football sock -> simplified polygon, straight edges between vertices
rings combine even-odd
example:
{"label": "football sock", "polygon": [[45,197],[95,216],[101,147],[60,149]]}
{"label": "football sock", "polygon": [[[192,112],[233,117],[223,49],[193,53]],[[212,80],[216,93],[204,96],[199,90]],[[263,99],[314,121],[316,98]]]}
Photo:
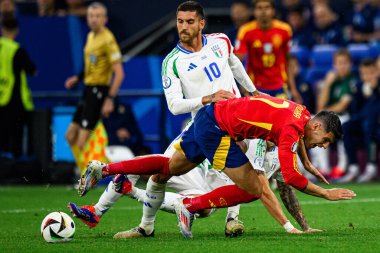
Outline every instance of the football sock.
{"label": "football sock", "polygon": [[144,196],[143,215],[141,222],[139,226],[145,229],[146,233],[149,234],[153,232],[155,219],[157,212],[161,205],[164,199],[165,195],[165,190],[166,184],[160,184],[155,182],[150,178],[147,184],[145,198]]}
{"label": "football sock", "polygon": [[111,181],[103,193],[94,207],[95,207],[95,212],[98,217],[100,217],[112,207],[123,195],[115,191],[115,187],[113,181]]}
{"label": "football sock", "polygon": [[159,155],[149,155],[147,156],[137,157],[133,159],[120,162],[114,163],[109,164],[102,169],[103,177],[111,175],[120,174],[129,174],[150,175],[159,173],[164,174],[169,174],[169,164],[168,162],[170,158]]}
{"label": "football sock", "polygon": [[[171,213],[175,213],[174,204],[174,203],[178,201],[179,198],[181,198],[181,195],[171,192],[166,192],[165,195],[164,199],[161,206],[160,205],[160,210]],[[125,195],[130,197],[141,203],[144,203],[144,198],[146,194],[146,191],[142,189],[136,187],[132,187],[132,191],[130,193],[126,193]]]}
{"label": "football sock", "polygon": [[235,220],[238,219],[240,209],[240,205],[234,205],[236,206],[232,206],[228,208],[227,216],[226,217],[226,221],[231,218]]}
{"label": "football sock", "polygon": [[250,202],[256,200],[260,198],[259,196],[252,195],[234,185],[228,185],[216,189],[206,194],[197,197],[191,198],[187,198],[183,200],[183,203],[190,212],[194,213],[200,210],[211,208],[216,208],[234,206],[241,203],[245,203]]}

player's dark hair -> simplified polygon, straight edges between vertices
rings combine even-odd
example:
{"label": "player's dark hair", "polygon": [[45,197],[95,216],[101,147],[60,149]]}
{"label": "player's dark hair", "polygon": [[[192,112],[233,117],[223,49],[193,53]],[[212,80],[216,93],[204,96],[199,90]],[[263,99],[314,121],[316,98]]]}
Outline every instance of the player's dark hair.
{"label": "player's dark hair", "polygon": [[256,8],[256,5],[260,2],[266,2],[270,3],[270,4],[274,10],[275,8],[275,4],[274,0],[254,0],[252,1],[253,7],[254,8]]}
{"label": "player's dark hair", "polygon": [[188,11],[192,12],[196,12],[198,16],[202,19],[206,18],[205,17],[203,8],[198,2],[194,1],[188,1],[184,2],[178,6],[176,14],[178,14],[179,11],[184,11],[184,12]]}
{"label": "player's dark hair", "polygon": [[14,17],[6,17],[8,18],[3,18],[1,24],[2,24],[2,28],[7,31],[16,31],[19,27],[19,25],[17,19]]}
{"label": "player's dark hair", "polygon": [[360,62],[359,67],[369,67],[376,66],[376,61],[374,59],[370,58],[366,58],[364,59]]}
{"label": "player's dark hair", "polygon": [[325,130],[327,133],[332,132],[336,141],[343,137],[343,131],[340,119],[336,113],[329,111],[321,111],[314,117],[317,119],[321,121],[325,127]]}
{"label": "player's dark hair", "polygon": [[250,8],[250,4],[248,0],[234,0],[231,5],[238,4],[244,5],[245,7]]}

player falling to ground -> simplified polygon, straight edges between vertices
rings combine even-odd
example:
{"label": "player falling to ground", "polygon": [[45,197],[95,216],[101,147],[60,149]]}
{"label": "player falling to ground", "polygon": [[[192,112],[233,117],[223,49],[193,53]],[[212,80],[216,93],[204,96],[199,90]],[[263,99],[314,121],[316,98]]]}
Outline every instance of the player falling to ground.
{"label": "player falling to ground", "polygon": [[[176,211],[183,235],[188,238],[192,237],[191,227],[195,211],[214,207],[216,208],[232,206],[253,201],[259,199],[262,193],[262,185],[257,174],[253,169],[247,158],[235,141],[258,138],[268,140],[278,146],[279,158],[282,174],[286,183],[307,194],[331,200],[337,200],[352,199],[356,194],[349,189],[324,189],[310,182],[298,171],[296,156],[297,151],[319,147],[327,148],[334,141],[342,137],[342,128],[338,117],[333,113],[324,111],[319,113],[312,119],[305,107],[290,101],[263,95],[252,97],[231,99],[215,103],[201,109],[196,115],[194,124],[186,131],[175,146],[177,150],[170,159],[160,156],[145,156],[122,162],[107,165],[96,161],[90,162],[84,176],[80,179],[79,194],[82,196],[101,179],[110,175],[119,174],[148,174],[159,173],[158,178],[160,183],[166,183],[170,176],[183,174],[189,171],[206,158],[212,163],[214,169],[221,170],[236,184],[222,187],[198,197],[186,199],[178,206]],[[314,175],[323,179],[320,173],[314,168]]]}
{"label": "player falling to ground", "polygon": [[[247,74],[239,59],[234,55],[231,43],[226,35],[222,34],[217,34],[203,35],[202,32],[205,25],[205,21],[203,7],[198,3],[194,1],[188,1],[179,5],[177,12],[177,29],[180,40],[175,48],[167,55],[162,64],[162,75],[163,87],[169,109],[174,115],[191,112],[193,117],[199,109],[212,102],[240,96],[235,79],[249,91],[257,94],[256,89]],[[160,183],[160,176],[152,176],[148,181],[146,189],[147,193],[143,200],[150,205],[143,205],[143,216],[139,227],[143,229],[147,235],[153,233],[156,214],[163,201],[165,193],[165,184]],[[133,174],[144,174],[151,175],[158,172],[153,171],[149,173],[137,171]],[[154,161],[150,165],[160,167],[161,162],[157,163]],[[166,157],[156,156],[156,158],[165,162]],[[109,198],[117,194],[113,191],[109,191]]]}
{"label": "player falling to ground", "polygon": [[[165,197],[160,209],[167,212],[175,213],[174,205],[177,203],[178,199],[184,196],[190,197],[201,195],[221,186],[233,184],[233,182],[225,175],[213,169],[208,160],[204,160],[198,167],[184,175],[176,177],[172,177],[167,184],[170,188],[174,189],[176,193],[166,192]],[[73,215],[81,220],[90,227],[95,227],[98,223],[103,215],[124,195],[128,196],[142,203],[146,192],[134,186],[138,179],[133,175],[128,175],[126,179],[124,175],[117,175],[109,185],[98,201],[94,206],[87,206],[79,207],[72,203],[68,206]],[[272,151],[267,152],[266,142],[262,140],[249,140],[246,154],[255,170],[260,171],[265,174],[267,178],[273,177],[282,182],[284,181],[279,169],[278,153],[276,147],[272,148]],[[263,195],[261,199],[267,210],[288,233],[302,233],[292,225],[283,212],[280,204],[272,191],[266,178],[261,177],[263,185]],[[284,204],[294,218],[299,224],[304,232],[320,232],[321,230],[310,228],[303,213],[296,197],[292,191],[291,193],[280,191],[280,195]],[[239,214],[239,205],[228,208],[228,213],[226,218],[225,235],[231,237],[239,235],[244,232],[244,225],[237,219]],[[143,228],[138,227],[131,230],[120,232],[113,236],[117,239],[123,238],[146,237],[150,237],[154,236],[154,232],[148,235]],[[173,141],[164,154],[169,157],[173,154],[175,150],[173,146],[176,141]],[[202,217],[210,215],[215,209],[202,210],[198,216]],[[112,199],[106,197],[109,191],[115,191],[117,192]]]}
{"label": "player falling to ground", "polygon": [[81,171],[85,168],[81,163],[82,152],[92,132],[101,116],[108,117],[114,108],[113,104],[113,100],[117,93],[124,77],[124,73],[121,61],[121,55],[120,50],[112,33],[105,25],[107,21],[107,9],[102,3],[95,2],[89,5],[87,12],[87,21],[91,31],[88,35],[86,44],[84,50],[84,55],[85,69],[83,73],[68,78],[65,83],[65,88],[70,89],[76,85],[80,80],[84,78],[85,87],[81,101],[80,101],[71,123],[66,133],[66,138],[70,146],[78,166]]}

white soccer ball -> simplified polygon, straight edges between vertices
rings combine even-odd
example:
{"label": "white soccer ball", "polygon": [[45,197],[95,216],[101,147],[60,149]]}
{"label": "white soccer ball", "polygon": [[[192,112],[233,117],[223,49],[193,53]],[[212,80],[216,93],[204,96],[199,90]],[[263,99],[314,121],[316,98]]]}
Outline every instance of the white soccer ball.
{"label": "white soccer ball", "polygon": [[61,212],[52,212],[46,216],[42,222],[41,227],[41,233],[44,240],[51,243],[62,242],[66,242],[71,241],[75,232],[75,224],[71,217],[65,213]]}

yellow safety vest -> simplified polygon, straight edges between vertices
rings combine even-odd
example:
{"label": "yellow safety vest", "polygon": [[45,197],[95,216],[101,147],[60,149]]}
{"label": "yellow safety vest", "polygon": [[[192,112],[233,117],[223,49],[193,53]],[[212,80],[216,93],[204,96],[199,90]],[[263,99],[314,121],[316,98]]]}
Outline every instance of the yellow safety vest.
{"label": "yellow safety vest", "polygon": [[[15,82],[15,78],[13,70],[13,65],[14,57],[17,51],[20,47],[18,43],[10,39],[1,36],[0,41],[0,106],[6,106],[10,101],[14,87]],[[22,103],[26,111],[30,111],[34,109],[33,101],[30,90],[28,86],[25,72],[22,69],[20,79],[20,88]]]}

